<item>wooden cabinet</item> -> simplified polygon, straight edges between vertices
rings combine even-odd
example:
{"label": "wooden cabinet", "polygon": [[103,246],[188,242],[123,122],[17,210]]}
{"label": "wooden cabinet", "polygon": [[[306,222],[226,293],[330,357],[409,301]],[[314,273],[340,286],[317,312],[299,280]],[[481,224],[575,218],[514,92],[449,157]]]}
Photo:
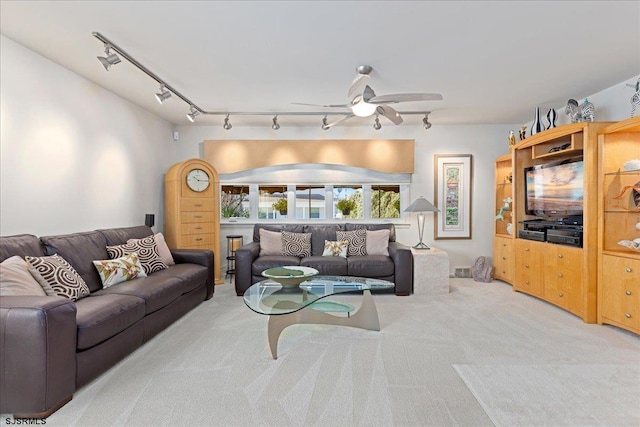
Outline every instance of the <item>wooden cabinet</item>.
{"label": "wooden cabinet", "polygon": [[506,282],[512,284],[514,279],[515,260],[513,256],[513,231],[515,228],[512,223],[513,196],[512,171],[512,154],[507,154],[496,159],[494,176],[495,186],[494,209],[495,207],[494,230],[493,259],[493,277]]}
{"label": "wooden cabinet", "polygon": [[582,270],[582,250],[579,248],[546,243],[543,252],[544,290],[544,299],[580,317],[583,315]]}
{"label": "wooden cabinet", "polygon": [[214,282],[222,285],[220,255],[220,234],[219,183],[218,175],[211,165],[201,159],[191,159],[173,165],[168,171],[165,177],[165,236],[168,246],[173,249],[183,248],[188,249],[208,249],[214,251],[215,272]]}
{"label": "wooden cabinet", "polygon": [[623,165],[631,159],[640,159],[640,116],[613,124],[604,129],[599,136],[599,173],[598,192],[600,196],[598,202],[599,221],[598,228],[598,323],[611,324],[640,334],[640,252],[620,244],[623,240],[632,241],[640,237],[640,202],[636,202],[639,197],[633,194],[634,188],[640,187],[640,169],[629,170]]}
{"label": "wooden cabinet", "polygon": [[513,284],[514,290],[522,292],[538,297],[543,297],[544,282],[543,269],[543,261],[544,243],[521,239],[515,239],[514,246],[515,270],[514,275],[515,279]]}

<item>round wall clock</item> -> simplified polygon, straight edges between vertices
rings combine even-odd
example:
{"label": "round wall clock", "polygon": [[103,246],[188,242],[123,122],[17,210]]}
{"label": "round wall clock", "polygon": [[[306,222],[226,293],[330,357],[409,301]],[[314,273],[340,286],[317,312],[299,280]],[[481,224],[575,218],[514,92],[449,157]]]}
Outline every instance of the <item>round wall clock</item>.
{"label": "round wall clock", "polygon": [[210,183],[210,178],[207,172],[201,169],[193,169],[187,173],[186,178],[186,182],[188,187],[192,190],[196,192],[201,192],[207,189]]}

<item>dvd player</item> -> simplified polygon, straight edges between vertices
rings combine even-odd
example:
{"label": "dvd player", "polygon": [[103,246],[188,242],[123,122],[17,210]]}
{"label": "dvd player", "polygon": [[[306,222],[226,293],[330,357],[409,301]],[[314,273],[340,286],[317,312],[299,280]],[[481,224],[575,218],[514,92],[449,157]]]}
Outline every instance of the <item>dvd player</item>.
{"label": "dvd player", "polygon": [[546,239],[546,232],[544,231],[528,230],[519,230],[518,233],[518,237],[520,238],[544,242]]}
{"label": "dvd player", "polygon": [[555,243],[579,247],[582,247],[582,230],[574,229],[548,229],[546,235],[546,241],[551,243]]}

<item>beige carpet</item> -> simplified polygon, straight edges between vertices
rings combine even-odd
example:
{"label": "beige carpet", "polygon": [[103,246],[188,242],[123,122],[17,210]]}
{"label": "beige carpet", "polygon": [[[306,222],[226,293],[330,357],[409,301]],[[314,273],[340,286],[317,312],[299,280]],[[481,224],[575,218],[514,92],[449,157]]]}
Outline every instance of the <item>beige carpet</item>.
{"label": "beige carpet", "polygon": [[452,293],[434,296],[418,294],[408,297],[375,295],[382,328],[380,332],[333,326],[299,325],[286,329],[279,340],[279,360],[271,360],[266,337],[267,318],[250,311],[229,285],[217,286],[214,298],[200,306],[102,376],[76,393],[72,401],[47,419],[47,426],[356,426],[537,425],[640,425],[639,391],[640,337],[612,327],[584,324],[580,319],[535,298],[512,292],[511,287],[501,282],[485,284],[466,279],[451,279]]}

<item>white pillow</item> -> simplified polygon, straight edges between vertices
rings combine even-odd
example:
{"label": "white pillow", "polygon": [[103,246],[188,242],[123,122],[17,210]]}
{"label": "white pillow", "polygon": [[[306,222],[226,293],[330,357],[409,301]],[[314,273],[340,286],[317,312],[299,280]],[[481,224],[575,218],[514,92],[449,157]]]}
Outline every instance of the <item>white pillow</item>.
{"label": "white pillow", "polygon": [[18,256],[13,256],[0,263],[0,297],[11,296],[47,296],[42,287],[29,271],[28,266],[25,260]]}
{"label": "white pillow", "polygon": [[154,236],[160,257],[167,266],[175,265],[175,262],[173,258],[170,250],[168,246],[162,233],[158,233],[154,235]]}
{"label": "white pillow", "polygon": [[383,229],[379,230],[371,231],[366,229],[366,253],[369,255],[380,255],[389,256],[388,247],[390,233],[390,229]]}
{"label": "white pillow", "polygon": [[275,232],[263,229],[259,229],[260,241],[260,256],[271,255],[282,255],[283,251],[282,250],[283,247],[282,242],[282,236],[280,232]]}

